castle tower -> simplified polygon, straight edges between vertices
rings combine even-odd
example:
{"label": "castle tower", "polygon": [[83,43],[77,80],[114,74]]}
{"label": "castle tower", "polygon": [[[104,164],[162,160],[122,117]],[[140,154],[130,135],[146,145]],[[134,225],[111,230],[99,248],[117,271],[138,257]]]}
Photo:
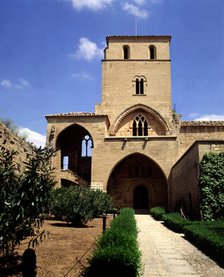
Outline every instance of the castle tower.
{"label": "castle tower", "polygon": [[107,36],[107,46],[105,49],[105,56],[102,62],[102,103],[96,107],[96,113],[107,114],[111,123],[113,125],[121,114],[126,110],[137,105],[150,108],[153,115],[155,113],[165,121],[168,125],[172,122],[171,99],[171,88],[170,65],[170,44],[171,36]]}

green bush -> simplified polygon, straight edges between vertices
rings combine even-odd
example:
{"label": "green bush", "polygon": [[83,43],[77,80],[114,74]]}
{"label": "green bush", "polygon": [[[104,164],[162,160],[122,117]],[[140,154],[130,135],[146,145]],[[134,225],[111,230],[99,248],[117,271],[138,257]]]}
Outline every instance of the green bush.
{"label": "green bush", "polygon": [[75,186],[71,186],[68,188],[62,188],[56,189],[52,191],[51,200],[51,213],[58,219],[62,219],[72,223],[75,226],[80,226],[87,223],[87,222],[95,217],[108,212],[112,209],[112,201],[109,195],[99,190],[95,191],[85,187]]}
{"label": "green bush", "polygon": [[219,220],[217,221],[197,222],[195,222],[189,225],[184,227],[184,232],[187,238],[194,242],[195,244],[210,254],[215,255],[218,257],[223,257],[224,253],[224,242],[223,238],[224,232],[224,221]]}
{"label": "green bush", "polygon": [[200,181],[199,181],[201,196],[201,206],[205,220],[208,220],[224,218],[224,152],[220,153],[209,153],[203,156],[203,158],[200,164]]}
{"label": "green bush", "polygon": [[140,252],[138,248],[137,237],[137,231],[136,222],[134,216],[134,212],[131,208],[127,208],[121,210],[120,214],[113,220],[111,224],[111,228],[105,231],[99,240],[90,261],[90,266],[86,270],[84,274],[85,277],[95,277],[112,276],[133,277],[140,276],[141,270],[141,256]]}
{"label": "green bush", "polygon": [[54,185],[54,181],[52,177],[51,158],[53,154],[53,150],[49,148],[45,148],[43,149],[34,149],[33,154],[29,156],[26,165],[26,170],[19,175],[16,172],[13,158],[16,153],[1,149],[0,154],[0,236],[0,251],[7,255],[13,254],[16,245],[18,245],[22,240],[28,236],[36,235],[35,231],[40,227],[43,221],[43,214],[47,210],[49,194],[51,189]]}
{"label": "green bush", "polygon": [[162,220],[162,216],[166,213],[165,209],[162,207],[153,207],[155,208],[151,208],[150,211],[151,215],[157,220]]}
{"label": "green bush", "polygon": [[190,224],[191,221],[185,219],[178,213],[168,213],[163,215],[162,218],[164,221],[166,226],[167,226],[174,231],[179,232],[183,232],[185,226]]}

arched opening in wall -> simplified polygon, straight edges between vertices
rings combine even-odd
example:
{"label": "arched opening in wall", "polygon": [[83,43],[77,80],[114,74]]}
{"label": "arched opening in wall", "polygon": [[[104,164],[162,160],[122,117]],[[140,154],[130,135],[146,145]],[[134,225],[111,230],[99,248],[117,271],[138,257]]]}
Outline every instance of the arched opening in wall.
{"label": "arched opening in wall", "polygon": [[86,135],[85,135],[82,141],[82,157],[91,157],[92,155],[92,140],[90,136]]}
{"label": "arched opening in wall", "polygon": [[[65,180],[69,180],[73,183],[82,185],[83,184],[89,184],[91,179],[91,164],[92,160],[91,156],[92,152],[93,142],[92,138],[89,132],[83,127],[77,124],[73,124],[62,131],[57,138],[56,147],[57,152],[61,154],[60,155],[61,179]],[[62,182],[65,183],[65,181]]]}
{"label": "arched opening in wall", "polygon": [[156,47],[154,45],[150,45],[149,49],[150,55],[150,60],[152,60],[156,59]]}
{"label": "arched opening in wall", "polygon": [[128,45],[124,45],[123,48],[123,57],[125,60],[130,59],[130,47]]}
{"label": "arched opening in wall", "polygon": [[143,185],[138,185],[134,190],[133,201],[134,205],[134,209],[143,209],[145,210],[149,208],[149,193],[147,187]]}
{"label": "arched opening in wall", "polygon": [[63,187],[67,188],[71,186],[77,186],[77,184],[67,179],[61,179],[61,187]]}
{"label": "arched opening in wall", "polygon": [[62,159],[62,169],[64,170],[68,170],[69,168],[69,156],[63,156]]}
{"label": "arched opening in wall", "polygon": [[147,209],[156,206],[162,206],[167,208],[168,199],[167,180],[162,170],[155,161],[144,155],[139,153],[135,153],[126,157],[119,162],[117,164],[112,171],[109,178],[107,186],[107,192],[112,198],[115,204],[119,208],[126,207],[130,207],[138,209]]}

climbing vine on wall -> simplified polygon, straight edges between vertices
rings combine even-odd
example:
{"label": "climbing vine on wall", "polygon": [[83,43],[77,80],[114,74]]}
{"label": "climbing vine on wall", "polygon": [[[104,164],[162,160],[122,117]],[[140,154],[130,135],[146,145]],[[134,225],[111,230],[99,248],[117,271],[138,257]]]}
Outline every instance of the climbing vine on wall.
{"label": "climbing vine on wall", "polygon": [[205,220],[211,220],[220,218],[224,218],[224,152],[219,153],[209,153],[204,155],[201,161],[200,166],[201,170],[200,171],[200,182],[201,202],[201,206]]}

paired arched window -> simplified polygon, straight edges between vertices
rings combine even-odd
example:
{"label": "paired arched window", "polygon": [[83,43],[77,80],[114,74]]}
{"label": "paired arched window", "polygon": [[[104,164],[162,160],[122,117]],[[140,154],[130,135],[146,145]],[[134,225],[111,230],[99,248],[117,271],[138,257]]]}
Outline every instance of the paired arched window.
{"label": "paired arched window", "polygon": [[86,135],[85,136],[82,141],[82,157],[90,157],[92,154],[92,138],[91,140],[90,136]]}
{"label": "paired arched window", "polygon": [[133,132],[133,136],[148,136],[148,125],[147,121],[143,115],[140,114],[136,116],[133,121],[133,127],[132,125]]}
{"label": "paired arched window", "polygon": [[145,94],[146,79],[145,76],[141,75],[143,76],[139,76],[137,75],[132,79],[133,85],[133,86],[135,89],[134,94],[137,95],[141,95]]}
{"label": "paired arched window", "polygon": [[130,47],[128,45],[124,45],[123,48],[123,56],[125,60],[130,59]]}
{"label": "paired arched window", "polygon": [[144,79],[142,78],[136,78],[135,84],[136,88],[136,94],[144,94]]}
{"label": "paired arched window", "polygon": [[150,45],[149,48],[150,56],[150,60],[152,60],[156,59],[156,47],[154,45]]}

